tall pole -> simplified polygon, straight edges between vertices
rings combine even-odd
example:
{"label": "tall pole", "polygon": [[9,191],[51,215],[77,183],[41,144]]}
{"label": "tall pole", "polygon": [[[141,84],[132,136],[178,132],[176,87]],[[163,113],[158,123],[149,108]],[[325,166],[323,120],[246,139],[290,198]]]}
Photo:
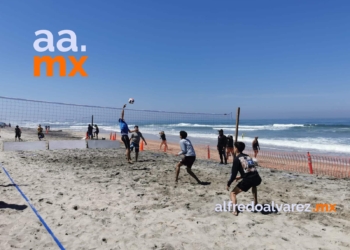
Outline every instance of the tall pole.
{"label": "tall pole", "polygon": [[92,121],[91,126],[93,126],[93,114],[92,117]]}
{"label": "tall pole", "polygon": [[237,142],[238,136],[238,129],[239,123],[240,111],[240,107],[238,107],[236,117],[236,122],[235,137],[235,142]]}

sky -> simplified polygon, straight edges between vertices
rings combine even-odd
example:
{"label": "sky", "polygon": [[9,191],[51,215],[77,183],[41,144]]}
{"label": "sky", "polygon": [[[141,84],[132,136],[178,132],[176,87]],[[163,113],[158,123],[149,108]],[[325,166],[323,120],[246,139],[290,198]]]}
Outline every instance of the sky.
{"label": "sky", "polygon": [[[81,1],[55,0],[4,1],[0,2],[0,96],[69,103],[115,107],[121,107],[131,97],[135,99],[132,109],[143,109],[186,112],[235,113],[240,106],[242,119],[279,118],[350,118],[350,29],[350,1],[299,0],[287,1],[274,0],[258,1],[137,1]],[[89,76],[59,77],[57,66],[54,77],[33,77],[33,57],[45,55],[89,56],[83,67]],[[86,44],[86,52],[36,52],[33,46],[34,41],[45,36],[36,36],[35,31],[45,29],[53,33],[55,43],[68,35],[58,36],[59,31],[68,29],[76,33],[78,47]],[[68,64],[68,71],[73,67]]]}

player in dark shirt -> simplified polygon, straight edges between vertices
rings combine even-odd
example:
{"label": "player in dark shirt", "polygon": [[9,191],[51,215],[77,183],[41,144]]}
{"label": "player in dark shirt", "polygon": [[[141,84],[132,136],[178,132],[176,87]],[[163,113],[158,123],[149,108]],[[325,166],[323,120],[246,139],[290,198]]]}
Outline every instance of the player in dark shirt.
{"label": "player in dark shirt", "polygon": [[97,125],[95,123],[94,127],[95,127],[94,135],[98,141],[98,139],[99,129]]}
{"label": "player in dark shirt", "polygon": [[227,164],[227,160],[225,152],[227,141],[227,139],[222,129],[221,129],[217,132],[219,132],[217,148],[220,158],[220,164],[223,164],[223,157],[225,161],[225,164]]}
{"label": "player in dark shirt", "polygon": [[[254,198],[254,206],[256,206],[258,202],[257,195],[257,186],[261,184],[261,179],[257,171],[255,164],[252,160],[248,155],[242,153],[245,148],[245,144],[242,142],[236,142],[234,145],[234,152],[236,156],[233,161],[232,170],[231,176],[227,184],[227,192],[235,179],[236,181],[241,180],[235,187],[231,192],[230,197],[234,206],[233,214],[238,216],[238,211],[236,207],[237,201],[236,195],[243,191],[247,192],[251,187]],[[237,177],[238,172],[240,173],[240,177]]]}
{"label": "player in dark shirt", "polygon": [[21,130],[18,125],[17,125],[15,129],[15,142],[17,139],[17,137],[19,141],[23,140],[21,138]]}
{"label": "player in dark shirt", "polygon": [[88,126],[88,133],[89,139],[93,139],[93,128],[90,123]]}

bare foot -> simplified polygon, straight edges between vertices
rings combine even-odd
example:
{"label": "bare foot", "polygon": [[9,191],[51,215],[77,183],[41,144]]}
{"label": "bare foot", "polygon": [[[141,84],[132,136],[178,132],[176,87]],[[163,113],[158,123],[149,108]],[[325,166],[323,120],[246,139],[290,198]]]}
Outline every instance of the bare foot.
{"label": "bare foot", "polygon": [[235,211],[231,213],[234,214],[232,215],[238,216],[238,211]]}

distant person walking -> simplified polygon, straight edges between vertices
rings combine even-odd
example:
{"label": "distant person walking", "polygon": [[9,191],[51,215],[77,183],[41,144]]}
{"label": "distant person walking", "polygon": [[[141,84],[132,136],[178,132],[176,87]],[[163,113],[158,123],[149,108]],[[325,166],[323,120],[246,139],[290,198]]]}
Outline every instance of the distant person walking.
{"label": "distant person walking", "polygon": [[160,138],[162,141],[160,145],[160,151],[162,147],[163,144],[167,151],[168,149],[166,138],[164,131],[160,131],[162,132],[159,132],[160,136]]}
{"label": "distant person walking", "polygon": [[140,139],[142,139],[145,143],[146,146],[147,144],[147,143],[142,134],[139,130],[138,126],[136,124],[134,127],[134,132],[131,133],[130,141],[131,143],[130,147],[130,151],[133,151],[133,148],[135,148],[135,159],[136,163],[138,161],[139,147]]}
{"label": "distant person walking", "polygon": [[38,139],[41,141],[42,138],[44,138],[43,128],[42,128],[40,124],[39,123],[37,130],[38,135]]}
{"label": "distant person walking", "polygon": [[89,139],[91,139],[92,141],[93,137],[93,127],[91,125],[90,123],[88,126],[88,132],[87,130]]}
{"label": "distant person walking", "polygon": [[17,137],[19,141],[22,141],[21,136],[21,130],[18,125],[15,127],[15,141],[17,141]]}
{"label": "distant person walking", "polygon": [[99,129],[96,123],[94,126],[95,128],[94,135],[98,141],[98,139]]}
{"label": "distant person walking", "polygon": [[255,137],[255,138],[252,143],[252,147],[254,152],[254,158],[256,158],[259,150],[260,150],[259,142],[258,141],[258,137]]}
{"label": "distant person walking", "polygon": [[196,180],[198,184],[202,184],[202,183],[192,171],[191,168],[196,159],[196,155],[193,147],[191,142],[187,137],[187,132],[183,131],[180,131],[180,144],[181,150],[178,154],[179,156],[183,156],[183,158],[176,166],[176,170],[175,181],[176,185],[178,182],[178,178],[180,171],[180,167],[184,165],[185,166],[186,166],[187,173],[191,176]]}
{"label": "distant person walking", "polygon": [[[252,187],[252,192],[254,199],[254,207],[258,204],[257,193],[257,186],[259,186],[262,180],[257,171],[254,161],[247,155],[243,153],[246,145],[242,142],[235,142],[234,147],[234,152],[236,156],[234,159],[232,167],[232,172],[226,188],[228,192],[230,187],[230,186],[234,180],[241,180],[231,192],[230,197],[234,206],[233,214],[237,216],[239,211],[238,211],[236,206],[237,202],[236,196],[243,191],[246,192]],[[240,173],[240,177],[237,177],[238,172]]]}
{"label": "distant person walking", "polygon": [[234,158],[234,142],[233,137],[232,135],[228,135],[227,137],[226,152],[227,156],[227,160],[228,160],[230,155]]}
{"label": "distant person walking", "polygon": [[124,119],[124,110],[126,106],[126,104],[125,103],[122,109],[121,116],[119,120],[119,123],[121,131],[121,138],[125,146],[126,150],[126,157],[129,163],[132,163],[130,153],[130,141],[128,135],[128,133],[131,133],[135,131],[130,131],[127,124]]}
{"label": "distant person walking", "polygon": [[224,132],[221,128],[218,132],[219,132],[217,148],[220,158],[220,164],[224,164],[223,160],[224,158],[225,164],[227,164],[227,160],[225,152],[227,141],[227,139],[225,135],[224,136]]}

